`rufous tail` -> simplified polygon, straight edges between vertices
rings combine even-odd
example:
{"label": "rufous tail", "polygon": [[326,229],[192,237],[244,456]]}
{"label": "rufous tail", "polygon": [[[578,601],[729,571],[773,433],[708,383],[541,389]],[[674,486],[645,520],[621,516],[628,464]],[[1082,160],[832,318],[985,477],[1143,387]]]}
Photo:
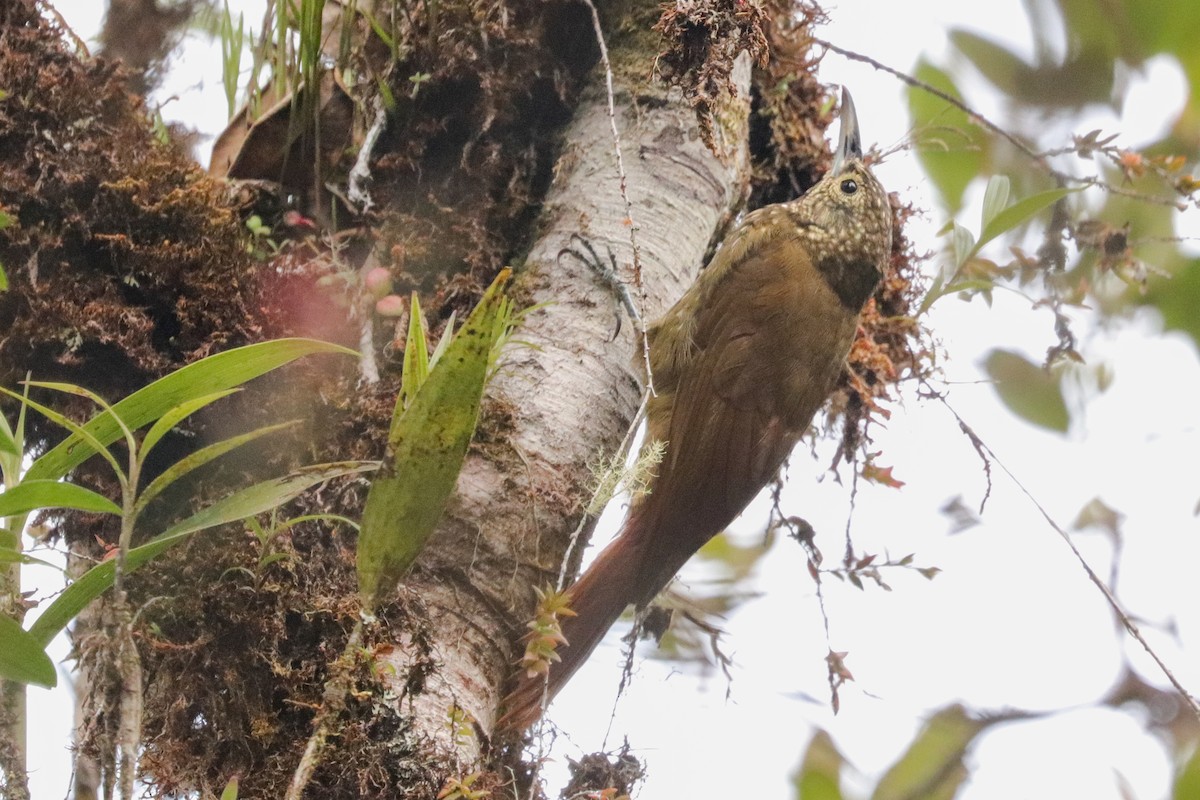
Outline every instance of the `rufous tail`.
{"label": "rufous tail", "polygon": [[548,676],[522,671],[517,678],[515,687],[502,704],[505,713],[496,724],[496,731],[522,732],[538,720],[544,708],[585,661],[629,603],[639,598],[639,571],[643,560],[636,551],[639,537],[631,535],[628,522],[625,529],[597,558],[578,581],[567,589],[567,605],[577,616],[562,618],[562,632],[568,644],[557,649],[561,660],[550,665]]}

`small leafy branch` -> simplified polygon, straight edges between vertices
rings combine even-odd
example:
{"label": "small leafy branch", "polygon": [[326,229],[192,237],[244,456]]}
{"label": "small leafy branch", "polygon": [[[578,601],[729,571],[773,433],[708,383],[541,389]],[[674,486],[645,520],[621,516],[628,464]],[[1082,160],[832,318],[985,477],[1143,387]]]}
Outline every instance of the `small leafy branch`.
{"label": "small leafy branch", "polygon": [[525,649],[519,663],[522,670],[530,677],[547,674],[552,664],[561,660],[561,656],[557,653],[558,648],[568,643],[562,633],[561,622],[562,618],[577,615],[570,607],[565,593],[551,589],[542,590],[535,588],[538,599],[534,618],[526,625],[530,630],[525,636]]}
{"label": "small leafy branch", "polygon": [[[290,501],[310,486],[338,476],[373,469],[375,465],[358,462],[317,465],[280,478],[243,487],[160,531],[144,530],[144,511],[171,485],[229,451],[286,428],[293,423],[270,425],[201,448],[171,465],[143,486],[143,470],[148,456],[170,431],[201,409],[232,394],[240,384],[302,356],[315,353],[354,353],[343,347],[310,340],[288,339],[248,346],[212,356],[178,370],[113,405],[82,387],[66,383],[26,381],[23,394],[1,387],[0,391],[21,403],[15,426],[0,415],[0,467],[3,471],[4,491],[0,495],[0,560],[14,566],[37,562],[23,551],[21,533],[32,513],[53,507],[119,516],[120,532],[114,555],[93,567],[68,586],[26,630],[10,596],[2,597],[7,614],[0,615],[0,678],[52,687],[57,676],[45,648],[83,609],[109,589],[115,590],[112,603],[117,627],[114,655],[122,686],[118,748],[120,797],[132,798],[141,722],[141,669],[133,634],[134,614],[124,587],[128,575],[193,533],[249,518]],[[70,432],[66,440],[40,457],[22,472],[25,451],[24,424],[27,411],[32,409]],[[97,454],[109,464],[120,487],[120,504],[91,490],[60,480],[70,471]],[[101,410],[83,426],[27,396],[31,387],[85,397]],[[110,446],[117,441],[124,443],[125,464]],[[148,425],[149,429],[139,438],[136,431]],[[135,536],[147,540],[135,548]]]}

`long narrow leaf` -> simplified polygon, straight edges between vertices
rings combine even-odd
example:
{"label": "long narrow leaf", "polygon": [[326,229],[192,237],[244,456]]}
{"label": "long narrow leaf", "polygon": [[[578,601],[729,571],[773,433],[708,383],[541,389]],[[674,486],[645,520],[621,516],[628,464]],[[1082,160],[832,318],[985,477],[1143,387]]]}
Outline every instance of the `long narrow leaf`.
{"label": "long narrow leaf", "polygon": [[0,494],[0,517],[14,516],[45,508],[68,508],[86,511],[120,515],[122,511],[120,507],[110,500],[93,491],[77,485],[44,479],[27,479]]}
{"label": "long narrow leaf", "polygon": [[146,456],[161,439],[167,433],[192,414],[213,402],[237,392],[239,389],[234,388],[212,393],[185,402],[171,409],[157,420],[143,438],[140,451],[140,457],[144,460]]}
{"label": "long narrow leaf", "polygon": [[496,338],[496,318],[506,306],[502,290],[510,274],[506,269],[492,284],[405,411],[398,402],[389,437],[387,470],[374,478],[365,506],[358,543],[357,562],[360,593],[368,607],[389,594],[423,548],[441,517],[446,502],[453,489],[476,426],[481,399]]}
{"label": "long narrow leaf", "polygon": [[1007,207],[1010,194],[1010,179],[1005,175],[992,175],[986,188],[982,206],[981,221],[981,230],[993,221],[997,215]]}
{"label": "long narrow leaf", "polygon": [[[112,409],[133,429],[140,428],[187,401],[240,385],[303,356],[318,353],[337,353],[357,355],[355,351],[335,344],[309,339],[292,338],[263,342],[219,353],[186,366],[152,383],[115,404]],[[33,478],[59,478],[96,452],[78,435],[73,435],[35,461],[27,475]],[[94,418],[83,427],[97,440],[106,446],[120,435],[120,429],[111,415],[106,413]]]}
{"label": "long narrow leaf", "polygon": [[952,800],[968,776],[962,762],[965,754],[976,737],[989,726],[1003,720],[999,716],[985,720],[972,719],[958,704],[940,710],[931,717],[903,755],[889,768],[876,787],[870,800],[906,800],[919,797],[925,800]]}
{"label": "long narrow leaf", "polygon": [[973,233],[968,229],[956,222],[953,228],[953,244],[956,267],[960,269],[977,250]]}
{"label": "long narrow leaf", "polygon": [[36,637],[24,630],[16,620],[4,615],[0,615],[0,677],[26,684],[34,684],[52,689],[56,684],[57,676],[53,663]]}
{"label": "long narrow leaf", "polygon": [[983,228],[979,240],[975,244],[968,257],[973,256],[990,241],[1028,221],[1044,209],[1068,194],[1079,190],[1075,189],[1060,188],[1044,191],[1022,199],[998,212]]}
{"label": "long narrow leaf", "polygon": [[417,294],[413,292],[411,296],[409,325],[405,345],[401,379],[400,402],[397,406],[398,411],[408,407],[419,391],[429,374],[429,354],[419,302]]}
{"label": "long narrow leaf", "polygon": [[269,434],[294,426],[298,421],[293,421],[264,427],[214,443],[194,452],[174,463],[153,480],[139,496],[134,507],[134,516],[139,515],[151,501],[171,484],[193,471],[236,448]]}
{"label": "long narrow leaf", "polygon": [[[119,425],[114,420],[113,425],[115,433],[104,443],[90,431],[87,425],[81,426],[53,409],[0,386],[0,392],[21,400],[24,405],[37,411],[51,421],[73,432],[67,441],[77,438],[81,449],[88,448],[88,454],[99,453],[107,460],[123,483],[126,476],[114,456],[107,450],[106,445],[120,436],[122,431]],[[35,462],[25,476],[34,479],[54,479],[63,475],[48,475],[37,473],[34,469],[39,462]]]}
{"label": "long narrow leaf", "polygon": [[20,455],[20,451],[15,439],[12,431],[3,415],[0,415],[0,452],[7,453],[13,455]]}
{"label": "long narrow leaf", "polygon": [[4,546],[0,548],[0,563],[19,563],[23,564],[43,566],[62,571],[60,567],[56,565],[29,555],[19,550]]}
{"label": "long narrow leaf", "polygon": [[[172,526],[166,531],[145,544],[131,549],[126,556],[125,568],[127,575],[195,532],[255,516],[290,501],[311,486],[339,476],[372,470],[379,466],[373,462],[338,462],[309,467],[284,477],[256,484],[236,492]],[[114,579],[115,563],[110,560],[94,566],[64,590],[46,609],[31,626],[30,632],[44,647],[91,602],[110,588]]]}
{"label": "long narrow leaf", "polygon": [[442,336],[439,340],[432,353],[429,360],[429,369],[434,368],[446,350],[453,337],[457,311],[452,311],[446,322]]}

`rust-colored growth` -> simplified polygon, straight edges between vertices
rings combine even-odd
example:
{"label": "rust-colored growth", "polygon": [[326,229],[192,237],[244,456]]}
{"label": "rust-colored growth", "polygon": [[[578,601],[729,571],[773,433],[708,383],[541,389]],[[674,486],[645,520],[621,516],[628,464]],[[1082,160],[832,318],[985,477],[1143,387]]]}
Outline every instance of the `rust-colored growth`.
{"label": "rust-colored growth", "polygon": [[33,0],[13,0],[0,15],[0,70],[8,96],[0,104],[0,205],[14,222],[0,234],[0,260],[9,274],[10,290],[0,295],[0,383],[11,385],[32,370],[37,377],[74,380],[115,399],[188,360],[248,340],[253,331],[229,324],[246,320],[240,289],[252,281],[252,266],[244,251],[239,221],[218,201],[218,187],[206,179],[183,151],[157,140],[141,101],[127,93],[120,71],[112,63],[76,57],[64,42],[62,32],[42,19]]}
{"label": "rust-colored growth", "polygon": [[893,215],[892,251],[885,277],[860,316],[860,330],[847,360],[847,366],[831,399],[831,420],[840,418],[842,427],[841,443],[835,461],[852,461],[872,422],[891,415],[881,402],[893,399],[893,388],[902,380],[927,378],[934,370],[931,337],[916,315],[923,290],[919,270],[921,259],[904,233],[908,219],[915,213],[911,205],[902,204],[893,193],[890,197]]}
{"label": "rust-colored growth", "polygon": [[764,6],[769,20],[765,30],[772,57],[755,68],[753,75],[754,104],[751,128],[751,143],[754,166],[752,204],[759,205],[792,199],[805,193],[830,166],[830,154],[824,138],[836,110],[827,91],[816,76],[820,55],[813,52],[812,29],[825,21],[824,13],[813,3],[796,3],[791,0],[769,0]]}
{"label": "rust-colored growth", "polygon": [[663,35],[665,48],[658,58],[657,65],[662,79],[683,89],[685,99],[695,110],[702,140],[714,152],[719,151],[714,132],[719,124],[716,118],[722,99],[736,93],[730,78],[736,58],[746,50],[760,67],[768,62],[768,41],[765,33],[766,13],[755,4],[741,0],[700,0],[685,4],[668,4],[653,29]]}

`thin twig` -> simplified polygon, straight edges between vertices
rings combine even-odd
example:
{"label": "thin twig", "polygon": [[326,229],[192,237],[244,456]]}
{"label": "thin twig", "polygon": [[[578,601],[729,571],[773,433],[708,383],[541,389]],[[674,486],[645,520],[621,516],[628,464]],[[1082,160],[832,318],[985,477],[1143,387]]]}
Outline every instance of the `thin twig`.
{"label": "thin twig", "polygon": [[988,458],[1000,468],[1035,507],[1049,526],[1062,538],[1084,570],[1089,579],[1101,593],[1125,629],[1145,650],[1196,717],[1200,720],[1200,706],[1145,638],[1138,627],[1105,582],[1093,569],[1067,533],[1050,515],[1043,506],[997,455],[970,427],[945,398],[938,396],[939,401],[954,417],[963,431],[967,433],[976,449],[986,454]]}
{"label": "thin twig", "polygon": [[79,53],[86,59],[90,59],[91,55],[89,50],[85,43],[78,35],[71,26],[57,9],[52,2],[43,0],[37,4],[46,12],[53,16],[64,32],[71,38]]}
{"label": "thin twig", "polygon": [[967,105],[963,101],[944,91],[908,74],[884,64],[871,57],[840,47],[822,39],[814,38],[813,43],[852,60],[867,64],[875,69],[888,73],[905,83],[935,96],[968,115],[980,125],[1005,140],[1049,175],[1059,181],[1086,187],[1100,188],[1111,193],[1156,204],[1170,206],[1182,211],[1188,206],[1172,199],[1152,196],[1113,185],[1097,176],[1079,177],[1052,167],[1046,159],[1046,154],[1038,152],[1025,142]]}
{"label": "thin twig", "polygon": [[627,191],[627,176],[624,169],[620,135],[616,120],[612,70],[598,12],[592,0],[582,0],[591,13],[596,38],[605,75],[607,110],[612,134],[621,195],[629,228],[630,242],[632,247],[634,283],[638,290],[639,310],[642,352],[647,379],[647,388],[650,396],[657,396],[651,371],[648,331],[644,309],[647,297],[642,277],[642,267],[637,236],[638,226],[634,218],[633,207]]}
{"label": "thin twig", "polygon": [[[589,520],[591,515],[585,513],[576,528],[572,533],[561,563],[556,588],[560,592],[565,589],[567,569],[584,527]],[[648,401],[648,394],[643,394],[642,402],[632,421],[618,450],[618,454],[625,458],[628,453],[645,413]],[[589,508],[602,488],[598,487],[589,500]]]}
{"label": "thin twig", "polygon": [[321,705],[313,722],[313,730],[286,794],[284,800],[301,800],[304,791],[321,759],[324,747],[331,732],[332,725],[345,707],[356,659],[356,654],[362,640],[364,624],[360,616],[351,632],[341,655],[333,664],[332,672],[324,688]]}

